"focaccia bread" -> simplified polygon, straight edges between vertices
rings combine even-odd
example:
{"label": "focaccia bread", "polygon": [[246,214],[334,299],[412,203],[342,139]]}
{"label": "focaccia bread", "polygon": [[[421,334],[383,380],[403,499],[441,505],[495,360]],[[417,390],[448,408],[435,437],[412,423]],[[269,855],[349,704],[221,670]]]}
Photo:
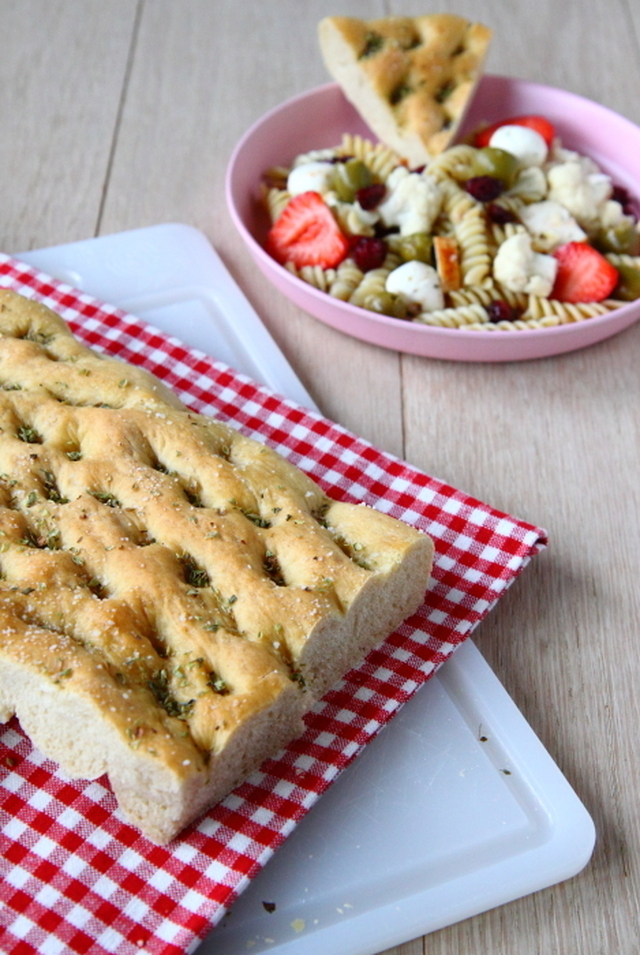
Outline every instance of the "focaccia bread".
{"label": "focaccia bread", "polygon": [[492,33],[488,27],[451,14],[434,14],[415,17],[396,16],[372,20],[333,16],[323,19],[318,26],[320,48],[326,67],[341,87],[345,95],[379,139],[397,152],[413,166],[420,166],[443,151],[454,138],[480,78]]}
{"label": "focaccia bread", "polygon": [[112,358],[101,357],[75,339],[62,319],[44,306],[0,289],[0,721],[16,715],[35,744],[74,778],[95,778],[106,772],[123,813],[153,841],[166,842],[302,730],[302,715],[321,694],[423,603],[434,549],[428,536],[374,509],[330,500],[314,481],[269,448],[221,422],[191,412],[152,375]]}

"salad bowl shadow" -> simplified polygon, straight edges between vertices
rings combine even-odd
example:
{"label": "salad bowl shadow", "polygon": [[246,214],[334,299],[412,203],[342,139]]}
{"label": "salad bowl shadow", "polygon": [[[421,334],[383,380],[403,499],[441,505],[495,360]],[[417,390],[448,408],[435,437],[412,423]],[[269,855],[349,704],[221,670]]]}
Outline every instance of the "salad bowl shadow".
{"label": "salad bowl shadow", "polygon": [[[509,331],[471,331],[431,326],[381,315],[332,297],[289,272],[267,253],[264,246],[270,223],[259,194],[263,173],[272,166],[289,165],[298,154],[339,144],[344,132],[377,139],[334,82],[300,94],[269,111],[246,132],[232,153],[226,173],[226,199],[230,215],[257,267],[282,294],[316,319],[348,335],[381,347],[424,357],[467,362],[505,362],[543,358],[590,346],[628,328],[640,318],[640,299],[607,313],[555,327]],[[492,123],[511,116],[536,113],[552,121],[564,146],[590,157],[620,186],[640,200],[640,127],[605,107],[570,92],[509,77],[485,75],[480,82],[458,138],[485,123]]]}

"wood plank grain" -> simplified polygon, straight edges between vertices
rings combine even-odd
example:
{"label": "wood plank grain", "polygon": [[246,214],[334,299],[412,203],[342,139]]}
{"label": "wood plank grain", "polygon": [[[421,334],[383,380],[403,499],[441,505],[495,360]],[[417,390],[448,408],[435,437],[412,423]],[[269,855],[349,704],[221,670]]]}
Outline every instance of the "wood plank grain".
{"label": "wood plank grain", "polygon": [[0,59],[0,115],[3,129],[0,138],[0,179],[3,183],[0,240],[2,249],[12,252],[95,236],[135,25],[137,5],[136,0],[114,0],[110,4],[91,3],[90,15],[80,4],[54,0],[45,4],[32,0],[18,4],[5,0],[0,5],[2,28],[2,55]]}
{"label": "wood plank grain", "polygon": [[[639,756],[636,734],[627,732],[640,715],[635,691],[640,671],[633,648],[639,609],[638,593],[625,582],[640,556],[635,528],[640,510],[636,483],[640,397],[636,370],[640,328],[581,352],[535,362],[485,366],[403,359],[406,455],[412,462],[495,505],[549,529],[550,550],[535,561],[477,633],[478,646],[586,804],[596,823],[599,838],[591,864],[575,879],[428,937],[424,949],[431,955],[471,950],[536,955],[543,952],[579,952],[594,955],[610,951],[637,951],[638,867],[639,825],[627,795]],[[495,43],[488,69],[574,90],[638,121],[638,47],[626,4],[565,3],[558,23],[558,5],[544,2],[517,5],[517,14],[505,22],[503,5],[487,3],[482,18],[509,40]]]}

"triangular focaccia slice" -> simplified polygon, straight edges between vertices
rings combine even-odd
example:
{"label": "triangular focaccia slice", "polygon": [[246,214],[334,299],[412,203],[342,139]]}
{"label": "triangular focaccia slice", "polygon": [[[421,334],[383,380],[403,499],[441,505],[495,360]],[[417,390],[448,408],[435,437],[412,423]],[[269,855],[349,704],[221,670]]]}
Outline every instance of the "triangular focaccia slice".
{"label": "triangular focaccia slice", "polygon": [[371,20],[334,16],[323,19],[318,27],[321,52],[326,66],[347,97],[380,140],[395,150],[413,166],[419,166],[444,150],[453,139],[470,102],[481,74],[492,33],[487,27],[455,15],[435,14],[415,17],[393,17]]}

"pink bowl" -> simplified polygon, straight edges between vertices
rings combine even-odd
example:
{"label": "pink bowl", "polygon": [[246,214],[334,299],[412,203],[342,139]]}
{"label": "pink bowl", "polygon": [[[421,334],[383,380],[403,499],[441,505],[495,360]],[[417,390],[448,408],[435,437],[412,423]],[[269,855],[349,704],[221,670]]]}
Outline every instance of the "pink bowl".
{"label": "pink bowl", "polygon": [[[263,246],[269,223],[259,199],[260,178],[269,166],[289,164],[298,153],[339,144],[344,131],[375,138],[336,84],[328,84],[299,95],[268,112],[247,131],[232,154],[227,170],[226,195],[230,214],[258,267],[279,290],[306,312],[330,326],[356,338],[397,351],[434,358],[481,362],[499,362],[540,358],[575,350],[596,343],[621,331],[640,319],[640,299],[611,313],[576,323],[549,328],[516,332],[472,332],[426,326],[382,316],[335,299],[294,276],[267,255]],[[640,128],[613,111],[574,94],[546,86],[500,76],[483,77],[460,134],[476,127],[482,121],[490,122],[517,114],[538,113],[547,116],[555,125],[564,145],[591,157],[619,184],[640,199]]]}

